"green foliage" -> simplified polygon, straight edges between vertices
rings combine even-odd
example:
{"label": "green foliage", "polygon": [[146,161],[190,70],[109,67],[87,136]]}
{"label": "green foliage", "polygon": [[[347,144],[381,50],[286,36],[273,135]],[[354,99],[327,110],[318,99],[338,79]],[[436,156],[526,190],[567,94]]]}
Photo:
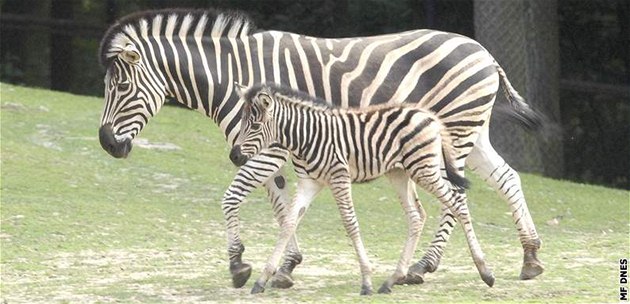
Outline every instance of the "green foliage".
{"label": "green foliage", "polygon": [[[518,281],[522,253],[507,206],[480,180],[472,175],[471,208],[478,237],[497,278],[496,286],[488,289],[479,279],[468,253],[462,233],[456,230],[439,269],[422,286],[395,286],[393,294],[359,298],[359,272],[354,253],[340,223],[336,208],[328,192],[320,196],[309,210],[299,231],[305,261],[295,270],[296,285],[290,290],[267,289],[265,295],[249,296],[252,280],[242,289],[230,288],[223,218],[219,202],[236,169],[228,162],[228,148],[218,130],[206,117],[180,108],[165,107],[140,136],[146,143],[170,143],[180,148],[171,150],[148,149],[137,143],[130,157],[124,160],[113,159],[100,148],[97,135],[102,99],[1,84],[1,230],[0,235],[2,276],[1,299],[7,302],[245,302],[277,303],[282,302],[431,302],[615,302],[618,289],[618,258],[628,257],[628,212],[629,192],[544,178],[527,174],[521,175],[530,208],[544,244],[539,256],[546,266],[546,272],[532,281]],[[373,280],[376,287],[394,270],[407,229],[403,214],[387,181],[354,186],[353,191],[365,244],[375,268]],[[246,246],[244,258],[254,265],[253,279],[259,274],[275,242],[277,229],[263,191],[256,191],[241,208],[242,236]],[[436,227],[439,209],[435,199],[422,194],[422,201],[429,215],[416,258],[420,257]]]}

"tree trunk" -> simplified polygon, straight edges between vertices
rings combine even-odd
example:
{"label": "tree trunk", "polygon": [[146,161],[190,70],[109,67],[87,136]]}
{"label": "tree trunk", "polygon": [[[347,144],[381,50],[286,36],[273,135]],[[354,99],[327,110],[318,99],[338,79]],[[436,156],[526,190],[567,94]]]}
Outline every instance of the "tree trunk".
{"label": "tree trunk", "polygon": [[[557,0],[529,0],[526,12],[528,17],[527,36],[527,100],[534,108],[542,112],[549,118],[551,123],[560,126],[561,124],[559,90],[560,65],[559,54],[559,32],[557,8]],[[552,136],[546,137],[546,141],[539,141],[538,146],[544,168],[544,175],[555,177],[562,177],[564,172],[564,163],[561,133],[558,132]]]}
{"label": "tree trunk", "polygon": [[[508,1],[474,0],[475,37],[494,57],[505,70],[512,84],[526,99],[529,104],[555,121],[559,121],[559,108],[558,85],[559,70],[557,10],[557,0],[520,0]],[[547,142],[540,140],[540,134],[531,134],[512,122],[492,117],[490,128],[491,142],[500,155],[515,169],[523,171],[543,173],[559,177],[563,170],[561,141],[554,137]],[[497,98],[496,104],[507,103],[502,93]]]}

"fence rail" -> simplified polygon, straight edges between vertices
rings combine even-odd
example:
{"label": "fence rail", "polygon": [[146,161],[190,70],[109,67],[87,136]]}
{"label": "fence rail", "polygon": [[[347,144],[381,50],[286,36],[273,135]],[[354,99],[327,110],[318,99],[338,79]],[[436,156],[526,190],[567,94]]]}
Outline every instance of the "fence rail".
{"label": "fence rail", "polygon": [[0,25],[3,30],[9,29],[18,30],[45,29],[56,35],[79,36],[100,39],[100,34],[101,36],[108,27],[104,24],[92,22],[86,22],[69,19],[37,18],[30,15],[12,14],[6,14],[4,13],[0,15]]}
{"label": "fence rail", "polygon": [[576,92],[591,93],[601,93],[613,95],[623,97],[630,98],[630,84],[626,85],[621,85],[601,83],[589,81],[572,80],[562,79],[560,82],[560,86],[562,90],[567,90]]}

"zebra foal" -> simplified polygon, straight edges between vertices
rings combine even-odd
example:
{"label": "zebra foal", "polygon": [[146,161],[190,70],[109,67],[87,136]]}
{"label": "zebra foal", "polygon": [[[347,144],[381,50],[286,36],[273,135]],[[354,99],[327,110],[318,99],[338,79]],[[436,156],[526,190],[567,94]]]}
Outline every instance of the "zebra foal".
{"label": "zebra foal", "polygon": [[[426,110],[410,106],[381,105],[358,109],[341,108],[327,105],[303,94],[272,84],[261,84],[239,93],[244,101],[240,134],[230,154],[230,158],[234,164],[240,166],[269,146],[276,144],[290,151],[298,180],[298,188],[295,198],[288,208],[281,226],[282,230],[274,251],[269,258],[261,276],[254,285],[252,293],[263,292],[266,284],[276,270],[282,255],[301,218],[311,202],[324,186],[329,186],[338,206],[346,232],[352,241],[359,261],[362,277],[361,295],[372,294],[371,267],[361,237],[351,195],[351,183],[369,181],[386,174],[397,192],[409,223],[407,239],[395,271],[381,286],[378,293],[390,293],[393,285],[405,279],[410,261],[416,248],[426,217],[425,211],[415,195],[411,180],[439,199],[441,203],[453,213],[463,226],[473,260],[483,281],[491,287],[494,282],[494,275],[485,265],[484,256],[475,235],[463,190],[468,182],[456,169],[452,144],[453,138],[435,115]],[[441,174],[443,155],[446,178]]]}

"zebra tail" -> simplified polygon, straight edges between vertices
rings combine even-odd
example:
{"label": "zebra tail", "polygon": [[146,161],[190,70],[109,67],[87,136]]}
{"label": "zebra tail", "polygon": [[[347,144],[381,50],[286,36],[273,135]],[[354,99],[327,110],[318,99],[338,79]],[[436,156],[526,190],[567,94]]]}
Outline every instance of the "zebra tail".
{"label": "zebra tail", "polygon": [[546,117],[540,113],[531,108],[529,104],[527,104],[525,100],[513,87],[509,81],[505,72],[501,66],[495,61],[495,63],[504,92],[512,107],[511,111],[505,111],[505,114],[513,118],[521,124],[522,126],[531,131],[539,131],[545,126]]}
{"label": "zebra tail", "polygon": [[459,170],[455,166],[455,157],[453,154],[454,150],[452,145],[453,141],[452,138],[444,126],[440,122],[441,131],[442,147],[442,151],[446,173],[447,178],[451,183],[457,187],[464,189],[469,189],[470,182],[463,176],[459,174]]}

